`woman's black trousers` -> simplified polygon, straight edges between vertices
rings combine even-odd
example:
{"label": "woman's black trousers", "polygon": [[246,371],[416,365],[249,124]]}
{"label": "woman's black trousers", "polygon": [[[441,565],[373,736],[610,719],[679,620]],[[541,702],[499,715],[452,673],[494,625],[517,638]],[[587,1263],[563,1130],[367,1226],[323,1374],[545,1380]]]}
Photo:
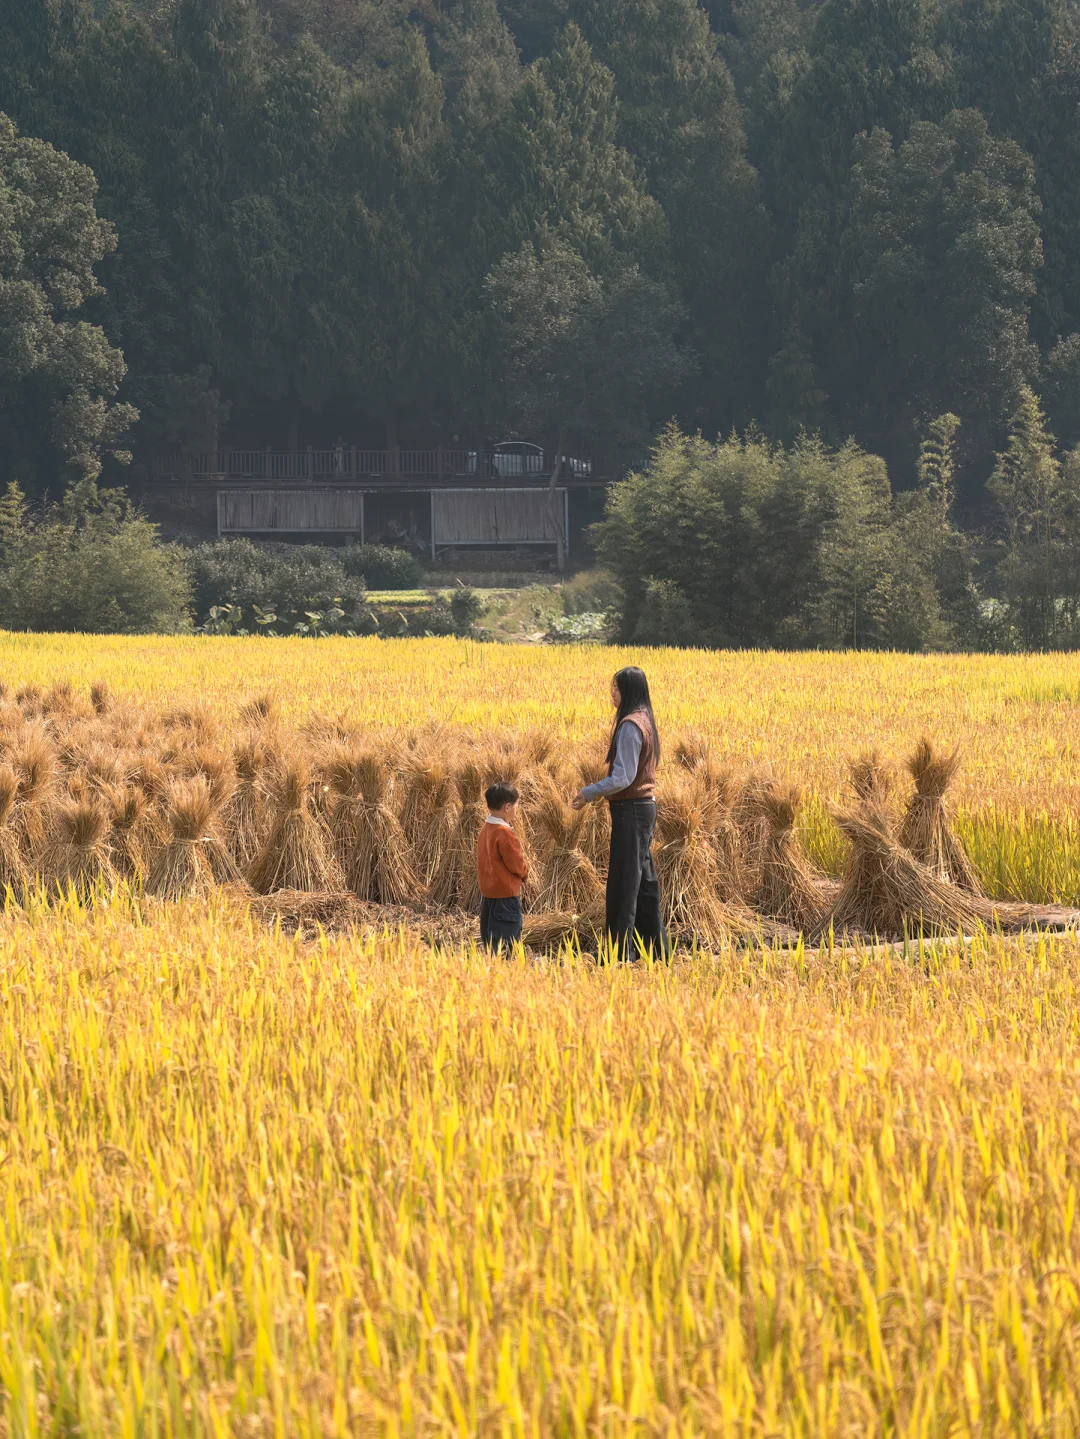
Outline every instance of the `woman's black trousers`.
{"label": "woman's black trousers", "polygon": [[651,948],[656,958],[665,958],[668,953],[668,943],[661,917],[660,890],[651,849],[656,820],[656,802],[652,799],[610,801],[611,845],[606,892],[606,928],[609,936],[617,945],[621,958],[636,959],[638,951],[634,936],[638,936],[646,948]]}

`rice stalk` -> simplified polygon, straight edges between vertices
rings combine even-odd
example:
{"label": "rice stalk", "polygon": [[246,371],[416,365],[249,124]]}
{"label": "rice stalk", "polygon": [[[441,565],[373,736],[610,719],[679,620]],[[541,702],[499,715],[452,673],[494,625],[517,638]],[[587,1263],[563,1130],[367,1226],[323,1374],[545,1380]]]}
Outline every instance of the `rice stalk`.
{"label": "rice stalk", "polygon": [[838,896],[816,926],[814,937],[852,932],[882,938],[898,938],[910,933],[951,934],[968,931],[990,918],[988,906],[932,873],[897,841],[888,812],[880,805],[867,802],[855,809],[834,812],[834,818],[850,843],[850,853]]}
{"label": "rice stalk", "polygon": [[673,931],[718,943],[756,932],[759,926],[755,916],[744,906],[721,900],[721,873],[706,825],[707,793],[700,776],[675,774],[667,779],[658,800],[654,856],[667,926]]}
{"label": "rice stalk", "polygon": [[952,828],[945,803],[945,796],[959,766],[959,750],[946,753],[935,751],[928,738],[922,737],[907,765],[915,783],[898,835],[899,841],[936,876],[971,894],[982,895],[983,890],[975,870]]}
{"label": "rice stalk", "polygon": [[533,819],[535,867],[538,875],[537,887],[534,896],[530,896],[530,908],[540,911],[563,911],[575,914],[585,910],[603,894],[603,884],[593,863],[579,846],[588,813],[587,809],[576,811],[565,801],[556,783],[549,778],[535,804]]}
{"label": "rice stalk", "polygon": [[446,908],[461,907],[473,910],[479,908],[480,894],[477,876],[476,854],[480,828],[487,816],[483,798],[484,775],[480,765],[474,758],[468,758],[457,765],[452,774],[457,798],[457,809],[453,827],[445,848],[437,863],[431,883],[430,896],[435,903]]}
{"label": "rice stalk", "polygon": [[386,764],[375,751],[339,752],[329,768],[331,784],[337,797],[331,823],[334,847],[348,887],[360,900],[389,905],[405,904],[419,898],[420,884],[410,865],[408,846],[402,826],[389,803],[390,787]]}
{"label": "rice stalk", "polygon": [[753,905],[759,913],[806,933],[815,931],[823,912],[836,897],[837,887],[825,877],[814,872],[793,830],[801,795],[799,787],[775,781],[759,790],[757,798],[767,830],[760,877]]}
{"label": "rice stalk", "polygon": [[108,844],[108,818],[102,801],[96,797],[61,801],[54,811],[51,836],[41,855],[41,873],[48,892],[61,897],[74,893],[83,903],[101,892],[115,888],[118,876],[111,860]]}
{"label": "rice stalk", "polygon": [[256,893],[266,894],[279,889],[303,890],[308,892],[340,890],[344,883],[340,867],[335,860],[327,831],[312,813],[311,768],[306,756],[298,755],[286,761],[277,788],[272,822],[266,838],[248,873],[249,882]]}

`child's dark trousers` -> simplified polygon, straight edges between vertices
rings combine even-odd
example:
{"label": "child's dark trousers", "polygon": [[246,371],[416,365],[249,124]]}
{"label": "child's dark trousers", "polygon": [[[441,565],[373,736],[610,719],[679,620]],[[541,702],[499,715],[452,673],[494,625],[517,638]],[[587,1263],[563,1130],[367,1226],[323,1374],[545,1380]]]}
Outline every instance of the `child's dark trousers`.
{"label": "child's dark trousers", "polygon": [[480,936],[482,945],[489,948],[509,950],[522,937],[522,906],[520,897],[490,898],[481,899],[480,918]]}

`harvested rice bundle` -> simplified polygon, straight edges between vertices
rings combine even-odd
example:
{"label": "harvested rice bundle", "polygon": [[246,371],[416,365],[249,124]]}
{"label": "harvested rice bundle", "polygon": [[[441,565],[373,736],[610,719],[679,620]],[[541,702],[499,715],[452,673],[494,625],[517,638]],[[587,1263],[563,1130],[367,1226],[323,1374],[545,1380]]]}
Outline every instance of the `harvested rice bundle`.
{"label": "harvested rice bundle", "polygon": [[25,716],[36,718],[42,714],[42,691],[38,685],[29,684],[19,689],[16,694],[16,702]]}
{"label": "harvested rice bundle", "polygon": [[12,822],[14,815],[20,779],[14,768],[9,763],[0,763],[0,896],[5,904],[8,890],[18,899],[25,895],[29,885],[29,873],[19,839]]}
{"label": "harvested rice bundle", "polygon": [[897,842],[889,815],[880,804],[865,803],[857,809],[834,814],[838,824],[850,842],[851,849],[840,893],[815,930],[814,937],[849,931],[885,938],[918,932],[955,934],[992,919],[989,906],[937,877]]}
{"label": "harvested rice bundle", "polygon": [[738,875],[738,881],[749,895],[755,893],[760,886],[768,835],[768,827],[763,812],[762,801],[773,781],[773,774],[766,768],[749,773],[729,803],[731,843],[734,853],[730,863]]}
{"label": "harvested rice bundle", "polygon": [[876,749],[872,748],[864,751],[848,765],[849,778],[856,797],[860,802],[886,809],[892,793],[895,776],[892,768],[880,755]]}
{"label": "harvested rice bundle", "polygon": [[41,873],[50,892],[63,897],[73,892],[85,901],[98,892],[114,888],[118,878],[110,856],[108,844],[108,817],[100,798],[96,797],[64,801],[56,806],[49,840],[41,856]]}
{"label": "harvested rice bundle", "polygon": [[81,770],[82,776],[89,786],[98,788],[122,784],[126,778],[125,767],[125,756],[116,748],[107,746],[99,742],[88,749],[82,761]]}
{"label": "harvested rice bundle", "polygon": [[730,769],[709,759],[698,763],[692,772],[695,779],[702,787],[703,817],[716,860],[719,878],[719,897],[727,903],[746,906],[753,891],[744,857],[744,837],[736,820],[736,805],[739,793],[734,777]]}
{"label": "harvested rice bundle", "polygon": [[20,781],[18,797],[13,823],[27,859],[34,858],[45,839],[47,807],[55,787],[57,774],[57,756],[53,743],[43,730],[35,727],[28,729],[18,742],[12,754],[12,762]]}
{"label": "harvested rice bundle", "polygon": [[711,763],[711,743],[709,737],[699,730],[690,730],[679,735],[675,741],[672,751],[676,763],[684,769],[692,771],[700,765]]}
{"label": "harvested rice bundle", "polygon": [[401,826],[408,844],[415,850],[421,843],[424,832],[430,825],[434,814],[453,792],[446,765],[439,756],[426,749],[405,756],[402,771],[403,800],[400,817]]}
{"label": "harvested rice bundle", "polygon": [[665,920],[672,930],[696,935],[712,943],[757,932],[759,925],[753,913],[743,905],[725,902],[720,898],[721,875],[706,823],[707,795],[699,776],[669,776],[658,799],[656,831],[655,861],[665,908]]}
{"label": "harvested rice bundle", "polygon": [[278,718],[278,706],[275,697],[267,693],[249,699],[239,707],[239,718],[244,725],[254,729],[276,723]]}
{"label": "harvested rice bundle", "polygon": [[111,827],[109,842],[114,865],[121,877],[131,881],[143,881],[147,874],[150,852],[155,842],[155,836],[149,813],[149,802],[143,790],[135,784],[105,786],[102,790],[102,799],[107,808]]}
{"label": "harvested rice bundle", "polygon": [[187,750],[177,758],[175,768],[180,775],[193,778],[201,776],[207,784],[215,814],[219,813],[231,798],[238,782],[230,755],[221,749],[203,744]]}
{"label": "harvested rice bundle", "polygon": [[107,683],[103,681],[93,682],[90,688],[90,697],[92,708],[97,715],[102,716],[112,710],[114,702],[111,691]]}
{"label": "harvested rice bundle", "polygon": [[530,908],[539,911],[560,911],[576,914],[585,910],[603,895],[603,884],[593,863],[579,846],[588,810],[575,811],[564,799],[556,782],[548,778],[536,802],[533,814],[535,842],[535,868],[539,877],[534,896],[530,896]]}
{"label": "harvested rice bundle", "polygon": [[249,735],[236,744],[233,751],[233,767],[237,783],[231,796],[222,810],[221,825],[227,846],[239,870],[244,873],[253,862],[266,837],[270,819],[266,789],[267,750],[261,740],[255,735]]}
{"label": "harvested rice bundle", "polygon": [[480,765],[475,759],[469,758],[458,764],[453,775],[458,805],[454,825],[445,848],[437,863],[431,885],[430,896],[435,903],[447,908],[458,906],[475,910],[480,904],[476,859],[479,831],[487,816],[483,796],[485,781]]}
{"label": "harvested rice bundle", "polygon": [[801,796],[798,787],[774,781],[760,790],[758,800],[767,829],[761,874],[753,905],[760,913],[789,925],[796,930],[810,932],[816,929],[823,912],[837,897],[838,887],[826,877],[815,873],[794,832],[795,817]]}
{"label": "harvested rice bundle", "polygon": [[41,702],[42,713],[49,717],[70,718],[86,712],[77,699],[71,682],[65,679],[56,682],[44,695]]}
{"label": "harvested rice bundle", "polygon": [[344,878],[333,856],[326,828],[312,813],[311,768],[305,756],[299,755],[287,761],[277,786],[274,817],[265,841],[248,874],[249,881],[257,893],[266,894],[278,889],[317,891],[341,890]]}
{"label": "harvested rice bundle", "polygon": [[204,738],[213,736],[217,731],[218,723],[208,704],[203,702],[177,706],[164,712],[161,717],[161,723],[166,731],[186,732]]}
{"label": "harvested rice bundle", "polygon": [[546,729],[533,729],[517,736],[517,747],[527,774],[544,768],[551,761],[554,742],[552,735]]}
{"label": "harvested rice bundle", "polygon": [[148,806],[148,820],[155,838],[163,845],[170,835],[170,826],[167,811],[167,802],[171,780],[168,769],[159,756],[152,752],[145,752],[140,757],[133,776],[133,781],[145,795]]}
{"label": "harvested rice bundle", "polygon": [[[599,801],[587,805],[581,813],[584,817],[578,840],[578,848],[592,863],[601,877],[607,872],[610,848],[610,813],[607,803]],[[576,768],[577,789],[584,788],[607,776],[608,766],[603,758],[592,753],[578,757]]]}
{"label": "harvested rice bundle", "polygon": [[389,802],[390,792],[389,777],[385,761],[373,751],[341,751],[330,767],[331,784],[337,799],[331,822],[335,851],[344,873],[346,885],[358,899],[386,905],[407,903],[417,899],[421,888],[410,864],[407,842],[401,825]]}
{"label": "harvested rice bundle", "polygon": [[150,867],[145,886],[147,893],[163,899],[176,900],[188,895],[205,895],[213,889],[216,882],[210,855],[210,834],[214,816],[214,808],[207,782],[201,776],[172,781],[169,787],[167,809],[170,838]]}
{"label": "harvested rice bundle", "polygon": [[959,765],[959,750],[947,754],[936,751],[925,736],[919,742],[907,766],[915,782],[915,790],[910,799],[898,835],[899,842],[940,879],[950,882],[968,893],[981,896],[984,892],[971,863],[952,829],[943,799]]}
{"label": "harvested rice bundle", "polygon": [[458,807],[453,776],[442,762],[433,762],[428,768],[423,783],[426,790],[423,801],[423,821],[416,824],[416,837],[410,849],[412,867],[422,885],[429,889],[449,847],[453,842],[458,820]]}

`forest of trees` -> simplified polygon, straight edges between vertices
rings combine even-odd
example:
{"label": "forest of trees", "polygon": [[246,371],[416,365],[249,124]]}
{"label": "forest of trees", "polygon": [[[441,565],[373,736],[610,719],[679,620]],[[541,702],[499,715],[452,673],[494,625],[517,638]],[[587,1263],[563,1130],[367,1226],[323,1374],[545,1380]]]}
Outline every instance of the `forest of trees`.
{"label": "forest of trees", "polygon": [[[717,643],[1003,644],[1039,644],[1075,642],[1080,624],[1080,108],[1080,0],[176,0],[23,0],[0,8],[0,472],[30,498],[105,475],[122,484],[122,463],[169,446],[468,443],[512,433],[603,455],[606,470],[632,468],[597,539],[649,636],[709,635]],[[672,515],[704,535],[708,543],[678,545]],[[727,567],[724,585],[693,580],[713,563]]]}
{"label": "forest of trees", "polygon": [[[58,455],[75,462],[92,450],[184,443],[431,443],[525,429],[544,442],[562,430],[618,460],[633,460],[670,418],[711,439],[752,424],[784,444],[806,430],[835,445],[850,437],[885,460],[895,487],[913,484],[920,441],[935,415],[956,414],[959,503],[977,507],[1024,384],[1040,396],[1055,436],[1069,449],[1080,437],[1080,52],[1073,0],[656,0],[21,0],[0,15],[0,451],[31,491]],[[19,196],[52,188],[45,224],[27,222]],[[554,355],[555,381],[537,385],[526,361],[544,347]]]}

